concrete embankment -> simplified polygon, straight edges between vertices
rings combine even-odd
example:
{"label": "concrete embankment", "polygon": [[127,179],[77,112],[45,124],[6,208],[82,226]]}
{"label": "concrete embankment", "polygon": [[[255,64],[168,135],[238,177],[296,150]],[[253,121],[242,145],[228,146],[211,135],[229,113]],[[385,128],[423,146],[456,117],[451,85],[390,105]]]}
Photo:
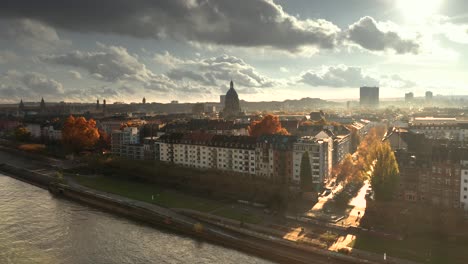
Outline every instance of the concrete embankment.
{"label": "concrete embankment", "polygon": [[209,242],[240,250],[282,263],[310,263],[311,259],[315,263],[376,263],[373,262],[342,255],[313,252],[266,239],[251,236],[210,224],[205,222],[202,226],[198,220],[177,213],[169,209],[111,194],[101,192],[73,184],[67,185],[61,184],[57,184],[55,178],[42,174],[5,164],[0,164],[0,170],[13,177],[44,188],[47,188],[58,195],[108,211],[151,224],[171,229],[177,232],[200,238]]}
{"label": "concrete embankment", "polygon": [[10,176],[19,180],[24,181],[31,184],[47,189],[51,182],[53,182],[54,178],[50,176],[38,173],[37,173],[33,171],[2,163],[1,165],[0,163],[0,171],[4,172]]}

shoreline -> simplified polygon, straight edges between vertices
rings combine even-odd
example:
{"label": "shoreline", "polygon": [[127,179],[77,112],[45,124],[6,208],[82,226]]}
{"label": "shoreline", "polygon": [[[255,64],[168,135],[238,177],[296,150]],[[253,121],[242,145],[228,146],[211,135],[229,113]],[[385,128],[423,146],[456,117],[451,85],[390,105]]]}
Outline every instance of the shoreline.
{"label": "shoreline", "polygon": [[[53,177],[6,164],[0,164],[0,171],[11,177],[42,188],[50,190],[52,185],[52,191],[65,198],[82,203],[116,214],[147,223],[153,226],[162,227],[188,236],[205,240],[205,241],[251,254],[280,263],[309,263],[312,258],[318,263],[328,263],[332,260],[336,263],[378,263],[370,260],[360,259],[334,252],[312,248],[307,248],[300,245],[290,245],[284,241],[270,241],[225,228],[220,227],[199,219],[188,217],[166,208],[129,199],[119,196],[101,192],[83,187],[60,184],[55,184]],[[203,227],[202,233],[194,227],[201,222]]]}

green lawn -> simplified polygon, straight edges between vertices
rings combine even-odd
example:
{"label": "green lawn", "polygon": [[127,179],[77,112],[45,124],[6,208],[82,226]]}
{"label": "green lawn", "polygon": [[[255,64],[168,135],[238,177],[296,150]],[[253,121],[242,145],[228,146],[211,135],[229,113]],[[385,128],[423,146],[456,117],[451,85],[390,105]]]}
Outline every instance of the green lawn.
{"label": "green lawn", "polygon": [[468,263],[468,242],[450,242],[430,237],[418,237],[408,238],[402,241],[380,238],[367,235],[358,235],[356,241],[352,242],[349,246],[354,248],[373,252],[381,254],[387,253],[387,255],[420,262],[424,263],[439,264],[443,264],[447,263],[454,264],[464,264]]}
{"label": "green lawn", "polygon": [[[237,208],[231,208],[230,204],[203,198],[171,190],[163,189],[156,184],[102,176],[93,177],[83,176],[76,176],[75,179],[80,184],[90,188],[106,192],[116,194],[133,199],[155,204],[169,208],[181,208],[190,209],[206,213],[214,212],[214,214],[219,216],[249,223],[259,223],[263,220],[259,217],[250,213],[246,213]],[[154,200],[151,199],[153,195]]]}
{"label": "green lawn", "polygon": [[256,215],[247,212],[243,212],[241,209],[235,208],[226,207],[221,209],[214,212],[213,214],[219,216],[239,221],[242,221],[248,223],[257,224],[262,222],[262,218]]}

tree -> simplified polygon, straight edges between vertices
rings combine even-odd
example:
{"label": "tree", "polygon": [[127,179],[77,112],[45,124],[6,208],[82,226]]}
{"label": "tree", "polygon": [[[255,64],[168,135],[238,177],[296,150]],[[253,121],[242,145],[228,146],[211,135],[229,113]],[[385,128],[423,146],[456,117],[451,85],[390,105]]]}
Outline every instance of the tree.
{"label": "tree", "polygon": [[308,152],[306,151],[302,156],[300,168],[300,182],[302,191],[306,191],[307,192],[312,190],[312,171]]}
{"label": "tree", "polygon": [[270,114],[265,116],[262,120],[252,122],[250,126],[248,128],[249,134],[252,136],[270,135],[276,134],[283,135],[289,135],[288,131],[284,128],[283,129],[279,120],[279,117]]}
{"label": "tree", "polygon": [[26,127],[22,126],[18,126],[14,131],[14,136],[17,141],[25,142],[26,141],[30,140],[31,136],[31,134],[27,129]]}
{"label": "tree", "polygon": [[376,161],[371,179],[371,184],[373,189],[375,193],[375,199],[382,201],[391,201],[396,193],[398,187],[399,177],[399,170],[397,162],[394,154],[388,142],[379,145],[376,150]]}
{"label": "tree", "polygon": [[62,131],[62,141],[65,147],[69,148],[72,152],[77,152],[94,147],[98,141],[100,136],[97,128],[96,127],[96,122],[92,119],[87,121],[84,117],[80,117],[76,118],[71,116],[66,119]]}
{"label": "tree", "polygon": [[351,147],[351,152],[355,152],[357,149],[360,143],[361,139],[357,131],[357,129],[348,127],[351,131],[351,141],[350,139],[351,144],[350,149]]}
{"label": "tree", "polygon": [[111,139],[109,135],[104,131],[99,129],[98,131],[99,133],[99,139],[96,144],[97,148],[101,149],[102,150],[106,150],[110,149],[111,145]]}
{"label": "tree", "polygon": [[336,177],[336,181],[337,183],[341,182],[345,182],[349,180],[354,173],[354,169],[355,171],[352,155],[348,153],[341,162],[335,169],[334,167],[334,174]]}

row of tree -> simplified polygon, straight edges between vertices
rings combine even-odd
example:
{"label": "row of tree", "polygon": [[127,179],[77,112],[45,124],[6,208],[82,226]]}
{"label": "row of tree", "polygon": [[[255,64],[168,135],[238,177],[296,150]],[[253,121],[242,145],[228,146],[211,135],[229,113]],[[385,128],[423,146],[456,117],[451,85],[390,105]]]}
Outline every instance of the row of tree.
{"label": "row of tree", "polygon": [[367,135],[363,139],[358,146],[356,155],[347,154],[338,166],[333,167],[332,175],[336,177],[336,181],[346,183],[354,181],[359,182],[363,182],[368,176],[368,172],[372,172],[370,176],[371,185],[374,191],[376,200],[381,200],[388,201],[392,199],[397,191],[399,175],[398,165],[394,154],[388,142],[381,142],[385,132],[385,127],[377,127],[371,129]]}

